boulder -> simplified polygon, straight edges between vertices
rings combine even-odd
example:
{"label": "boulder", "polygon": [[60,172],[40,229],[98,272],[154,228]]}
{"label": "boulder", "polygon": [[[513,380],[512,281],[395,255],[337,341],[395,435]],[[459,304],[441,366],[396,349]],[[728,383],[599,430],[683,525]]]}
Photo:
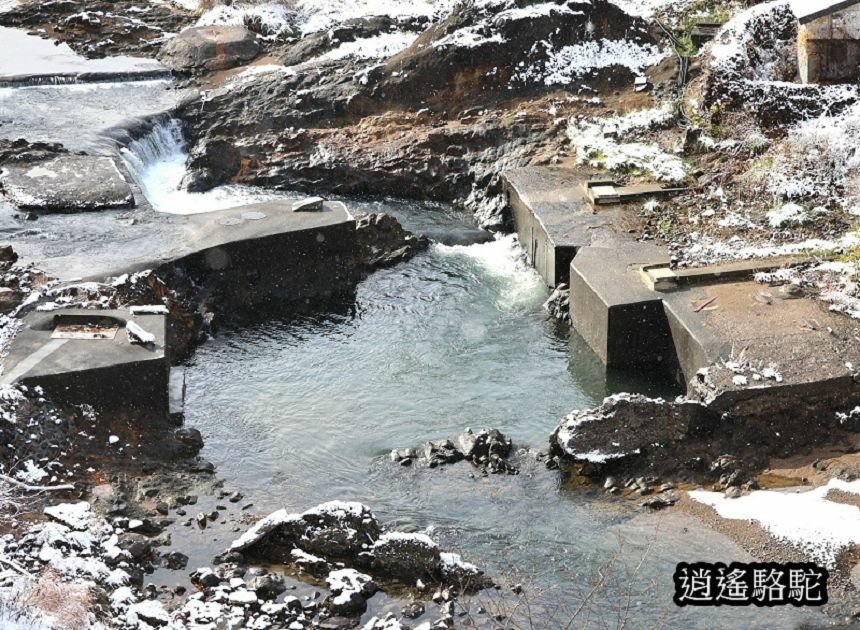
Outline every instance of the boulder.
{"label": "boulder", "polygon": [[464,459],[463,453],[457,449],[451,440],[446,439],[429,441],[423,445],[423,455],[431,469],[441,464],[455,463]]}
{"label": "boulder", "polygon": [[391,532],[382,535],[374,544],[372,548],[373,559],[372,566],[374,571],[382,575],[398,578],[409,583],[414,583],[417,579],[434,575],[438,572],[440,561],[440,551],[435,542],[425,534],[413,533]]}
{"label": "boulder", "polygon": [[367,598],[371,597],[378,589],[371,577],[352,569],[340,569],[329,573],[326,582],[331,592],[331,596],[326,603],[329,612],[333,615],[340,615],[349,616],[363,613],[367,607]]}
{"label": "boulder", "polygon": [[356,557],[380,535],[380,525],[368,507],[356,502],[331,501],[317,506],[301,514],[293,514],[280,510],[259,521],[255,526],[231,544],[229,552],[243,552],[259,546],[267,546],[271,548],[281,548],[281,555],[288,557],[292,550],[298,548],[308,553],[330,558],[348,559]]}
{"label": "boulder", "polygon": [[175,71],[189,73],[229,69],[246,63],[254,58],[260,50],[256,35],[244,27],[236,26],[204,26],[188,28],[167,43],[157,57],[160,61]]}
{"label": "boulder", "polygon": [[465,457],[478,463],[488,459],[492,456],[506,457],[510,454],[512,446],[512,440],[496,429],[482,430],[475,435],[470,428],[458,437],[458,444]]}
{"label": "boulder", "polygon": [[668,402],[639,395],[620,394],[606,398],[601,406],[591,410],[574,412],[563,419],[550,438],[551,454],[577,461],[585,465],[584,474],[604,474],[606,467],[622,463],[633,458],[649,459],[665,457],[667,447],[680,444],[691,438],[710,434],[719,423],[719,418],[704,405],[694,402]]}

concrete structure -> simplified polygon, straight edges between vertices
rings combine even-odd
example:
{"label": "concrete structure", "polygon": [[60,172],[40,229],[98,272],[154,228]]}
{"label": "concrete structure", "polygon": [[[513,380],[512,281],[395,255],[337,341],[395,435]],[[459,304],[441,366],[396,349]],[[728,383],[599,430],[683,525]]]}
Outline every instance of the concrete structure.
{"label": "concrete structure", "polygon": [[349,285],[355,269],[356,231],[355,221],[342,202],[326,202],[316,211],[292,211],[301,202],[278,201],[261,203],[224,210],[187,216],[184,227],[185,245],[178,251],[170,253],[161,261],[161,265],[182,271],[217,288],[218,298],[235,306],[265,306],[267,302],[296,302],[306,298],[323,296]]}
{"label": "concrete structure", "polygon": [[[158,314],[132,315],[128,311],[64,309],[55,311],[30,313],[22,321],[22,326],[11,347],[0,383],[18,382],[29,387],[41,386],[55,402],[71,404],[96,404],[105,409],[142,409],[165,415],[169,410],[170,367],[166,350],[167,336],[167,316]],[[128,321],[153,336],[151,344],[132,343],[126,329]]]}
{"label": "concrete structure", "polygon": [[502,180],[506,197],[513,216],[514,225],[521,243],[533,265],[549,286],[553,287],[568,280],[570,263],[579,249],[612,232],[612,227],[619,218],[619,209],[608,207],[597,212],[587,199],[583,183],[588,179],[587,175],[559,168],[535,167],[514,170],[503,173]]}
{"label": "concrete structure", "polygon": [[68,212],[133,207],[135,202],[133,191],[112,157],[64,155],[47,161],[6,166],[0,179],[7,196],[14,206],[25,209]]}
{"label": "concrete structure", "polygon": [[[602,196],[598,188],[606,183],[589,180],[589,175],[552,168],[531,168],[503,175],[518,233],[539,271],[549,283],[569,280],[571,324],[578,336],[574,349],[582,354],[581,339],[607,369],[607,381],[615,369],[646,375],[664,374],[684,386],[691,397],[708,402],[710,409],[738,417],[779,418],[830,417],[860,402],[860,389],[855,382],[855,365],[860,365],[860,343],[850,319],[830,311],[819,301],[807,298],[795,287],[770,287],[753,282],[754,274],[808,262],[800,256],[735,262],[695,269],[670,269],[668,249],[629,238],[626,227],[633,211],[619,199],[614,205],[591,204],[588,199]],[[558,268],[561,257],[570,257],[569,279]]]}
{"label": "concrete structure", "polygon": [[571,324],[607,367],[628,369],[649,366],[662,366],[670,372],[675,364],[675,354],[660,294],[648,289],[640,275],[643,266],[658,264],[668,264],[669,256],[663,248],[631,241],[615,243],[612,247],[585,247],[579,251],[570,266],[570,308]]}
{"label": "concrete structure", "polygon": [[531,167],[509,171],[502,174],[503,186],[520,242],[533,265],[551,288],[568,281],[570,263],[579,250],[588,246],[614,243],[618,237],[615,227],[624,224],[626,212],[624,203],[677,194],[684,189],[668,188],[658,184],[641,184],[622,186],[613,181],[590,178],[590,172],[549,167]]}
{"label": "concrete structure", "polygon": [[669,187],[659,184],[648,183],[623,186],[611,180],[588,180],[584,184],[587,199],[594,205],[613,205],[621,203],[625,203],[652,198],[659,198],[671,196],[686,191],[684,187]]}
{"label": "concrete structure", "polygon": [[860,79],[860,0],[792,0],[791,6],[799,21],[798,36],[798,59],[800,78],[803,83],[848,82]]}

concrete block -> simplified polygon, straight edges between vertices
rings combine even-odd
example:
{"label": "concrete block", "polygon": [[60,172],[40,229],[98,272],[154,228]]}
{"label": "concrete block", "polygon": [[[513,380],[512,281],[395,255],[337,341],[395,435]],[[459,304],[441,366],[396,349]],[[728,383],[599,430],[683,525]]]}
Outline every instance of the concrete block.
{"label": "concrete block", "polygon": [[48,161],[19,165],[6,166],[0,182],[10,201],[20,208],[47,211],[79,211],[134,207],[134,196],[130,186],[112,158],[106,157],[64,155]]}
{"label": "concrete block", "polygon": [[580,250],[570,267],[570,311],[572,325],[594,351],[607,367],[633,368],[657,364],[671,366],[674,361],[674,350],[671,345],[671,336],[662,303],[661,295],[647,288],[640,276],[640,269],[643,265],[668,263],[668,254],[664,249],[651,245],[629,241],[619,243],[615,248],[587,247]]}
{"label": "concrete block", "polygon": [[531,262],[548,286],[554,287],[560,283],[568,281],[569,265],[578,250],[593,243],[612,232],[612,227],[620,218],[620,209],[612,208],[596,212],[587,201],[583,184],[589,178],[590,173],[547,167],[533,167],[508,171],[502,175],[503,185],[519,240]]}
{"label": "concrete block", "polygon": [[[0,383],[18,382],[29,387],[41,387],[55,402],[71,404],[92,404],[104,409],[143,409],[158,413],[168,413],[169,366],[165,350],[166,315],[141,315],[132,317],[127,310],[96,310],[63,309],[50,312],[34,312],[26,316],[9,352]],[[130,320],[155,338],[152,344],[131,343],[125,329]]]}

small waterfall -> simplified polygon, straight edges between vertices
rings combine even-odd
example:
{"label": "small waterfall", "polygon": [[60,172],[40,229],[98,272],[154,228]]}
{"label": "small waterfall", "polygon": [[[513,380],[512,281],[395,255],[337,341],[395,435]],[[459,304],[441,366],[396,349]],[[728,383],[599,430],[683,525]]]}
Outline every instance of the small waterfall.
{"label": "small waterfall", "polygon": [[222,186],[204,193],[190,193],[180,187],[186,171],[187,149],[181,122],[176,119],[164,119],[156,122],[148,132],[128,142],[121,150],[122,157],[132,175],[155,210],[173,214],[193,214],[223,209],[265,201],[295,197],[288,194],[237,185]]}

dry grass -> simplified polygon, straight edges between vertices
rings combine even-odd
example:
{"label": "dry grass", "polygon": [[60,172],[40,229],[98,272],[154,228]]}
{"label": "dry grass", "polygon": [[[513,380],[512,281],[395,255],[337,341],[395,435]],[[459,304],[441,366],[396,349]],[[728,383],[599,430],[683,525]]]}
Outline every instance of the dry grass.
{"label": "dry grass", "polygon": [[34,581],[23,589],[17,602],[19,608],[26,612],[32,611],[44,613],[38,616],[50,616],[54,622],[54,627],[74,630],[87,627],[89,623],[89,612],[93,605],[93,596],[90,588],[82,584],[64,582],[58,574],[51,570],[46,570]]}

